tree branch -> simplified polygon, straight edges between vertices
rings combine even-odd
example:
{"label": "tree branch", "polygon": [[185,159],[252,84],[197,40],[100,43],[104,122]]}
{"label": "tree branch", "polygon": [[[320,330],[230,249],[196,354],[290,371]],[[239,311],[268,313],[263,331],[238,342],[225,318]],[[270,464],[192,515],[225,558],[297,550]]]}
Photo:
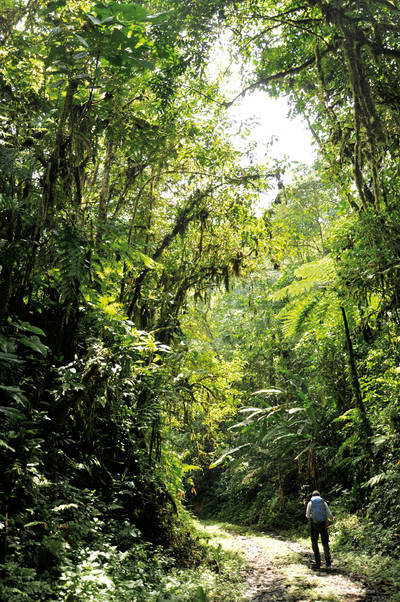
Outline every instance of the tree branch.
{"label": "tree branch", "polygon": [[[263,78],[262,78],[251,84],[243,90],[234,98],[229,102],[225,103],[225,106],[228,108],[236,102],[239,98],[243,97],[246,93],[255,89],[261,86],[277,80],[282,79],[288,76],[300,73],[308,68],[314,64],[316,60],[315,55],[302,64],[295,66]],[[328,46],[325,50],[320,53],[321,57],[325,55],[329,52],[336,49],[338,46],[338,44]]]}

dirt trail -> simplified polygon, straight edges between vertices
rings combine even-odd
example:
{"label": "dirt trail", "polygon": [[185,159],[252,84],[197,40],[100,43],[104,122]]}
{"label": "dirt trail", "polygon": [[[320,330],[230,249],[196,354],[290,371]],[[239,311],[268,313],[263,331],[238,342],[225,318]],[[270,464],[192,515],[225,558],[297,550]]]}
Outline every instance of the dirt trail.
{"label": "dirt trail", "polygon": [[219,531],[219,539],[222,546],[226,549],[234,550],[246,559],[247,567],[242,569],[242,575],[247,584],[246,591],[242,601],[263,602],[276,602],[280,601],[297,602],[384,602],[389,602],[390,598],[384,595],[369,591],[360,583],[353,580],[336,567],[333,558],[333,566],[328,569],[313,570],[312,565],[312,554],[310,550],[304,547],[300,543],[277,536],[272,536],[264,534],[238,534],[213,525],[213,532]]}
{"label": "dirt trail", "polygon": [[[367,600],[365,589],[362,585],[337,572],[335,568],[317,571],[311,569],[311,555],[304,550],[300,549],[300,545],[280,538],[268,537],[267,546],[264,538],[237,536],[240,546],[249,562],[249,568],[244,572],[249,588],[245,599],[259,602],[287,600],[285,601],[308,602],[312,600],[336,600],[344,602],[359,602]],[[285,562],[281,564],[277,561],[277,552],[289,552]],[[271,559],[271,546],[273,550],[274,559]],[[285,557],[281,557],[284,562]]]}

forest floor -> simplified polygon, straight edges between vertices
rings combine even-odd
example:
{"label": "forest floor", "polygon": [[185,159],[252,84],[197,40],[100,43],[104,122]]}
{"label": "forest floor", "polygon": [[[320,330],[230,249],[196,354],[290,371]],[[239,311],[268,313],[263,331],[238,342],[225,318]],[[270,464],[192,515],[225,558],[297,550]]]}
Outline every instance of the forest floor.
{"label": "forest floor", "polygon": [[329,568],[313,569],[313,555],[308,541],[303,539],[291,539],[277,535],[247,531],[232,525],[220,524],[205,522],[202,527],[222,549],[236,553],[245,561],[241,570],[245,584],[243,596],[239,599],[244,601],[263,602],[289,601],[294,602],[321,602],[325,601],[336,602],[387,602],[392,600],[389,594],[372,590],[349,576],[338,560],[333,557],[333,565]]}

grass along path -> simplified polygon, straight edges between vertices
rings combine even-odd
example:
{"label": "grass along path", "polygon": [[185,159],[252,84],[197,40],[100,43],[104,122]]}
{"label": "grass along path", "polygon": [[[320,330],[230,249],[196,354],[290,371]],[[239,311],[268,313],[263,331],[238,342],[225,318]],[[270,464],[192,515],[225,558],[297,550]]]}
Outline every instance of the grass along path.
{"label": "grass along path", "polygon": [[378,602],[391,600],[387,596],[367,592],[364,586],[343,573],[342,569],[334,564],[331,569],[312,570],[312,554],[305,540],[297,541],[274,535],[254,532],[233,525],[205,522],[201,523],[201,529],[210,536],[210,544],[220,546],[224,550],[237,553],[244,561],[241,571],[245,586],[244,591],[237,600],[260,602],[290,601],[295,602],[329,601],[346,602]]}

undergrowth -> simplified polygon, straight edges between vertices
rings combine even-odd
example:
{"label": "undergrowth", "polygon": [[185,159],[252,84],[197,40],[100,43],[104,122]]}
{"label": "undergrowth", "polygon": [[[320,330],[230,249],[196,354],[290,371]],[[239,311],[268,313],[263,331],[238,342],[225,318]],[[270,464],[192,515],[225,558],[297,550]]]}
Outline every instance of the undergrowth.
{"label": "undergrowth", "polygon": [[[139,530],[128,523],[122,524],[112,521],[107,524],[100,516],[92,516],[90,534],[85,545],[75,545],[56,532],[50,532],[41,538],[39,547],[35,552],[43,557],[42,566],[25,567],[18,553],[12,553],[13,546],[16,551],[22,550],[18,536],[10,536],[10,552],[6,563],[0,566],[0,600],[16,602],[37,601],[62,602],[126,602],[169,601],[208,602],[226,599],[233,601],[240,601],[241,584],[239,573],[240,561],[238,557],[222,549],[219,543],[193,525],[191,517],[182,510],[173,528],[178,532],[174,547],[170,549],[152,545],[142,539]],[[27,529],[37,528],[41,525],[30,525]]]}
{"label": "undergrowth", "polygon": [[398,534],[359,515],[349,515],[339,519],[332,529],[332,548],[338,563],[351,576],[362,581],[371,589],[378,590],[390,595],[390,602],[400,602],[400,583],[398,577],[400,573],[400,563]]}

